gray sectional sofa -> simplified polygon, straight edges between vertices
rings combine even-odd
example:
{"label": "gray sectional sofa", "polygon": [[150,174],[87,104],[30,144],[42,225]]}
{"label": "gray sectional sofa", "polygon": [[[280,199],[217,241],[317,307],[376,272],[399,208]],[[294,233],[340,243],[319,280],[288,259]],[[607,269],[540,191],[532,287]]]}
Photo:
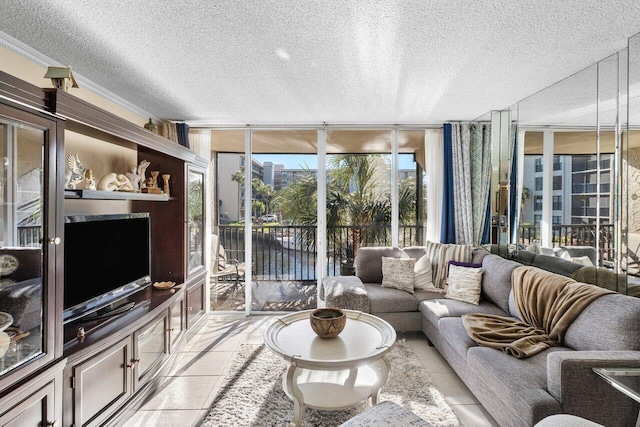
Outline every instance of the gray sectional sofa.
{"label": "gray sectional sofa", "polygon": [[418,292],[411,294],[397,289],[381,287],[381,256],[410,257],[421,257],[420,248],[408,248],[404,251],[395,248],[361,248],[355,261],[356,276],[360,278],[370,305],[370,312],[388,321],[399,331],[422,331],[479,400],[501,426],[531,426],[549,415],[561,413],[573,414],[609,426],[623,426],[634,425],[640,409],[639,405],[608,385],[591,370],[595,367],[627,367],[640,368],[640,299],[616,293],[602,296],[587,306],[566,331],[563,346],[550,348],[526,359],[517,359],[496,349],[478,346],[468,335],[462,323],[461,316],[468,313],[483,313],[514,317],[519,317],[512,298],[511,273],[520,263],[481,251],[474,251],[473,262],[482,263],[483,271],[481,301],[476,305],[445,298],[444,294],[436,292]]}

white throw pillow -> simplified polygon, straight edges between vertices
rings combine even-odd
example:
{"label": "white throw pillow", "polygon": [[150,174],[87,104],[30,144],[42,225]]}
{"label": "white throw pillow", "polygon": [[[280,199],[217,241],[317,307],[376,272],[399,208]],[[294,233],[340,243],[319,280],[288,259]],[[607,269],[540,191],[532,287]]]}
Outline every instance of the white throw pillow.
{"label": "white throw pillow", "polygon": [[576,263],[580,264],[584,266],[593,266],[593,264],[591,260],[588,256],[582,256],[580,257],[575,257],[569,258],[575,263]]}
{"label": "white throw pillow", "polygon": [[433,283],[432,270],[432,264],[430,259],[426,256],[422,256],[415,262],[414,271],[414,290],[420,290],[427,291],[436,289]]}
{"label": "white throw pillow", "polygon": [[383,277],[381,286],[387,288],[393,288],[405,291],[414,294],[414,269],[416,261],[414,258],[402,258],[382,257],[382,273]]}
{"label": "white throw pillow", "polygon": [[454,265],[449,265],[449,275],[447,279],[447,285],[446,298],[462,301],[472,304],[479,305],[481,289],[482,275],[482,268],[476,267],[465,267]]}

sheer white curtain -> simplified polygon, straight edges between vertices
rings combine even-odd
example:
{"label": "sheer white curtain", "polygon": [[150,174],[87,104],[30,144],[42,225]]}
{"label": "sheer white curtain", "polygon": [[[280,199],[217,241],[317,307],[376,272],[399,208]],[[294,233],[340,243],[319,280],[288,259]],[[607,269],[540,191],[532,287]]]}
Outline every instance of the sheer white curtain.
{"label": "sheer white curtain", "polygon": [[442,217],[443,185],[444,150],[442,129],[427,129],[425,132],[425,171],[427,179],[427,212],[426,241],[439,242],[440,240]]}

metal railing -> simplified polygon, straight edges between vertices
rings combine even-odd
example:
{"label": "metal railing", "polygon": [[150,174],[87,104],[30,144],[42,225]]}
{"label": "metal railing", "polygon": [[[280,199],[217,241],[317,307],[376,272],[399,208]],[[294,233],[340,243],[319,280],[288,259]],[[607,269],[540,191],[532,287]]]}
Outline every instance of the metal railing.
{"label": "metal railing", "polygon": [[[317,251],[315,243],[316,226],[293,226],[289,225],[267,226],[252,226],[252,274],[256,282],[269,281],[317,281],[316,267],[317,259]],[[354,249],[367,246],[391,246],[391,229],[389,225],[373,226],[340,226],[327,228],[327,254],[328,262],[327,275],[340,275],[343,262],[349,262],[353,260]],[[244,226],[218,226],[219,241],[224,248],[227,258],[237,259],[241,262],[245,262]],[[399,230],[399,246],[404,247],[422,244],[423,226],[413,225],[400,225]]]}
{"label": "metal railing", "polygon": [[[557,224],[552,226],[552,247],[569,246],[587,246],[596,247],[597,241],[599,240],[600,261],[612,260],[614,256],[614,244],[613,240],[614,232],[614,226],[610,224],[606,224],[600,225],[600,238],[596,239],[596,224]],[[518,243],[525,245],[529,245],[536,242],[540,242],[540,227],[532,225],[523,225],[519,227],[518,239]]]}
{"label": "metal railing", "polygon": [[42,226],[39,225],[35,226],[20,226],[17,228],[18,232],[18,246],[23,247],[36,247],[41,246],[42,232]]}

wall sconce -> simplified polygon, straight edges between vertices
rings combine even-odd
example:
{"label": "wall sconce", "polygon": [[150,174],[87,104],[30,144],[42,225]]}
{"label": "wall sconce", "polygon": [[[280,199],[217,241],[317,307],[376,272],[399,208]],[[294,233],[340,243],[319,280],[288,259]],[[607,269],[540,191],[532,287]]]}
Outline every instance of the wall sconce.
{"label": "wall sconce", "polygon": [[50,78],[54,87],[63,91],[67,93],[70,87],[77,88],[79,87],[76,82],[71,70],[71,66],[70,65],[66,67],[48,67],[47,72],[44,77],[46,78]]}

